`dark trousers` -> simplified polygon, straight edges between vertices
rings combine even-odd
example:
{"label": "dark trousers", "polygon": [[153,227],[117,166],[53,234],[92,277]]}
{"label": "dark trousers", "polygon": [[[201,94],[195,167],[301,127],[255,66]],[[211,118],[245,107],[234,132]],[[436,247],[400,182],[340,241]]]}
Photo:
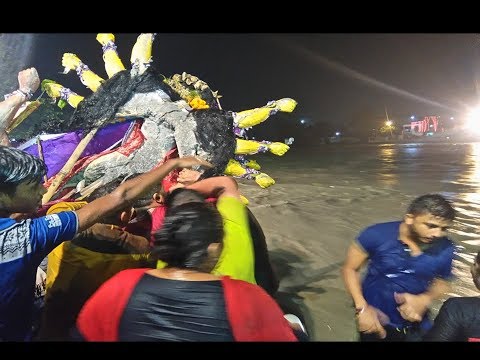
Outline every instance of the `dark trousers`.
{"label": "dark trousers", "polygon": [[417,326],[414,326],[402,329],[396,328],[389,325],[384,326],[387,333],[387,338],[381,339],[375,334],[371,334],[359,333],[359,340],[362,342],[417,342],[422,340],[423,331]]}
{"label": "dark trousers", "polygon": [[247,208],[249,222],[254,251],[255,277],[257,284],[260,286],[272,296],[277,292],[279,285],[279,281],[271,265],[265,236],[261,227],[257,220],[251,211]]}

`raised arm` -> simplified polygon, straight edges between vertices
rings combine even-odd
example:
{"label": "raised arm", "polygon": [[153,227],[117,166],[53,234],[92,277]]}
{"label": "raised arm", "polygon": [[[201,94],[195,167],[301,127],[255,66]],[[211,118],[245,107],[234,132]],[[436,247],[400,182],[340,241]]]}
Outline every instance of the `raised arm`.
{"label": "raised arm", "polygon": [[83,231],[100,220],[100,218],[120,210],[127,206],[142,195],[146,191],[154,186],[157,186],[168,173],[177,168],[186,168],[197,165],[208,167],[213,166],[205,161],[195,157],[183,157],[169,160],[159,167],[132,179],[127,181],[121,185],[111,193],[95,200],[76,211],[78,219],[78,232]]}
{"label": "raised arm", "polygon": [[18,75],[19,89],[10,94],[4,101],[0,102],[0,145],[10,146],[10,142],[7,135],[6,130],[10,125],[15,115],[19,109],[26,101],[30,99],[34,92],[38,89],[40,82],[38,74],[35,68],[31,68],[20,71]]}
{"label": "raised arm", "polygon": [[199,192],[206,196],[222,197],[223,196],[236,197],[234,198],[240,199],[240,194],[238,190],[238,185],[236,181],[232,178],[227,176],[220,176],[204,179],[186,187],[186,188],[198,191]]}

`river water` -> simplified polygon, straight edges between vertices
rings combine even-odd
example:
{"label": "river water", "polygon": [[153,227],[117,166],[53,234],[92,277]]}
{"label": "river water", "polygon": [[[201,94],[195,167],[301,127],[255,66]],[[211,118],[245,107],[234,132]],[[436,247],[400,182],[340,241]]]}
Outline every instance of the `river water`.
{"label": "river water", "polygon": [[[268,189],[261,189],[252,182],[241,182],[241,189],[251,202],[250,207],[260,222],[266,234],[272,259],[281,280],[280,295],[301,309],[315,341],[352,341],[357,339],[350,298],[345,291],[340,271],[347,247],[363,228],[374,223],[401,219],[409,203],[417,196],[427,193],[440,193],[452,201],[457,212],[457,218],[450,232],[451,237],[458,246],[454,264],[455,278],[450,296],[478,296],[470,276],[469,267],[475,254],[480,250],[480,143],[430,143],[426,144],[361,144],[345,145],[341,144],[323,145],[309,149],[293,148],[282,158],[263,155],[257,159],[265,172],[276,180],[276,184]],[[434,314],[439,310],[441,300],[433,305]]]}

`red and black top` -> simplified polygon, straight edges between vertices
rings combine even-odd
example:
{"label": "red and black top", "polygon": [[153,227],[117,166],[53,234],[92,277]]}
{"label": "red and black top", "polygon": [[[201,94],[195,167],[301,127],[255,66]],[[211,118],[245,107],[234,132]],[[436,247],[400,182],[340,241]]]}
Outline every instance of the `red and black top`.
{"label": "red and black top", "polygon": [[121,271],[102,285],[84,305],[77,319],[77,330],[86,341],[265,341],[297,341],[295,334],[283,316],[283,312],[277,304],[261,287],[239,280],[235,280],[225,276],[219,281],[184,281],[159,278],[145,273],[150,269],[132,269]]}

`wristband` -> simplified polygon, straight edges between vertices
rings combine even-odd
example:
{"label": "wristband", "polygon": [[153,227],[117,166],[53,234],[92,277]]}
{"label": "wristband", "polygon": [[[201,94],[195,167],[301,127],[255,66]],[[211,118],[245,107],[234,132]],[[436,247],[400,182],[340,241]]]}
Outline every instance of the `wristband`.
{"label": "wristband", "polygon": [[26,92],[22,90],[18,89],[11,93],[4,95],[4,98],[5,100],[12,96],[17,95],[21,95],[24,99],[25,100],[29,100],[33,95],[33,93],[29,90]]}
{"label": "wristband", "polygon": [[30,100],[33,96],[33,92],[29,89],[24,90],[20,89],[18,89],[18,93],[19,92],[24,95],[27,100]]}

